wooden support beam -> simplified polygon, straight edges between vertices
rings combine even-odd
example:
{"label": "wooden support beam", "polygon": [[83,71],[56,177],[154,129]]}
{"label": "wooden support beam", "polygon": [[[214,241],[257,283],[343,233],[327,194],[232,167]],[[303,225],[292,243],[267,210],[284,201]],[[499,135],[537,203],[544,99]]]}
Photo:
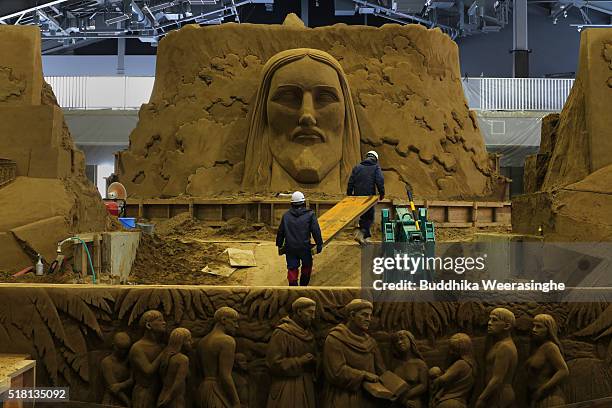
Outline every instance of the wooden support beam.
{"label": "wooden support beam", "polygon": [[87,254],[84,247],[84,245],[85,244],[79,243],[81,259],[81,276],[83,277],[87,276],[88,266],[88,261]]}
{"label": "wooden support beam", "polygon": [[[251,222],[264,223],[273,227],[278,227],[278,212],[288,206],[287,200],[273,198],[261,200],[227,199],[192,199],[160,199],[128,200],[126,204],[128,208],[128,214],[138,214],[138,218],[161,218],[170,217],[188,210],[194,218],[211,222],[223,222],[225,217],[247,217]],[[465,201],[415,200],[415,206],[428,208],[429,217],[435,224],[437,228],[480,226],[489,225],[494,226],[507,227],[511,225],[511,203],[506,201],[493,202],[489,201]],[[320,218],[341,200],[309,200],[310,206]],[[383,200],[377,204],[377,220],[381,209],[409,205],[407,200]],[[257,211],[256,220],[254,215],[249,211]]]}
{"label": "wooden support beam", "polygon": [[94,261],[94,269],[95,269],[97,275],[101,272],[101,263],[102,265],[101,258],[102,260],[101,253],[101,239],[99,234],[95,234],[94,237],[93,243]]}

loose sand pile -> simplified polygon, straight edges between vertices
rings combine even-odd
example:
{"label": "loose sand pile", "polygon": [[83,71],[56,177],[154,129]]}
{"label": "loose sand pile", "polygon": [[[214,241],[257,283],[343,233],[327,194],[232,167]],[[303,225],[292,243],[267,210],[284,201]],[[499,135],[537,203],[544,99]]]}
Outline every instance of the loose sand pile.
{"label": "loose sand pile", "polygon": [[0,271],[13,272],[34,264],[37,254],[42,254],[47,265],[55,259],[57,242],[77,232],[90,231],[102,231],[112,226],[98,192],[85,176],[85,162],[83,153],[75,147],[52,90],[43,80],[40,53],[40,34],[37,27],[19,26],[0,26],[0,154],[5,158],[15,161],[17,166],[17,179],[0,189]]}
{"label": "loose sand pile", "polygon": [[612,104],[612,29],[584,30],[581,35],[580,57],[578,74],[570,95],[560,115],[550,115],[543,120],[540,151],[537,155],[529,157],[525,165],[525,185],[527,194],[514,199],[512,207],[512,222],[514,231],[534,234],[542,226],[546,239],[578,241],[612,241],[612,150],[612,116],[609,111]]}
{"label": "loose sand pile", "polygon": [[[242,189],[249,122],[262,69],[268,59],[280,51],[295,48],[313,48],[326,51],[339,61],[348,79],[361,135],[361,153],[374,148],[379,152],[389,196],[405,197],[404,183],[410,183],[417,197],[442,199],[498,196],[499,177],[492,172],[488,155],[474,114],[468,110],[460,80],[457,45],[438,29],[428,30],[419,25],[386,25],[381,28],[339,25],[310,29],[296,24],[274,25],[224,24],[216,27],[188,26],[168,34],[160,44],[157,56],[156,81],[150,101],[141,108],[137,127],[130,136],[130,148],[119,155],[118,176],[132,197],[215,196],[233,194]],[[345,192],[321,184],[311,191],[336,194]],[[278,191],[279,186],[272,183],[268,190]],[[248,186],[256,190],[264,187]]]}
{"label": "loose sand pile", "polygon": [[275,237],[275,233],[265,226],[254,226],[239,218],[230,219],[220,227],[212,227],[191,218],[188,213],[184,213],[167,220],[160,220],[155,223],[154,236],[143,234],[139,247],[130,278],[130,282],[144,284],[161,283],[170,284],[244,284],[245,273],[236,272],[227,278],[203,273],[202,269],[207,266],[211,268],[229,266],[228,257],[224,250],[235,245],[228,241],[272,241]]}
{"label": "loose sand pile", "polygon": [[[230,219],[224,225],[213,227],[191,218],[187,212],[166,220],[153,220],[155,227],[154,236],[143,235],[130,278],[130,283],[141,284],[201,284],[271,286],[285,284],[286,265],[284,257],[278,256],[274,241],[276,230],[247,222],[239,218]],[[359,286],[361,282],[361,249],[353,239],[354,229],[348,228],[338,235],[324,250],[322,254],[315,256],[315,272],[312,279],[312,285],[331,286]],[[201,271],[206,265],[212,269],[229,266],[228,259],[225,249],[230,247],[253,250],[257,261],[257,267],[239,269],[227,278],[207,274]],[[503,228],[445,228],[436,230],[436,238],[438,242],[461,242],[472,241],[477,232],[509,232]],[[380,240],[380,232],[375,225],[373,231],[373,240]]]}

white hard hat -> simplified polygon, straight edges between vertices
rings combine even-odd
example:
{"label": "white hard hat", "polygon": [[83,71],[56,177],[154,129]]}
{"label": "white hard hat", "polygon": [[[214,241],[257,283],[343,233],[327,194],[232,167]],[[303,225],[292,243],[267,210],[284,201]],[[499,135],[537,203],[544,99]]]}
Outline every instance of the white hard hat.
{"label": "white hard hat", "polygon": [[292,194],[291,199],[291,203],[295,203],[296,204],[305,202],[305,197],[303,193],[299,191],[296,191]]}
{"label": "white hard hat", "polygon": [[367,152],[366,157],[368,156],[372,156],[373,157],[377,159],[375,160],[378,160],[378,156],[377,152],[376,152],[372,150]]}

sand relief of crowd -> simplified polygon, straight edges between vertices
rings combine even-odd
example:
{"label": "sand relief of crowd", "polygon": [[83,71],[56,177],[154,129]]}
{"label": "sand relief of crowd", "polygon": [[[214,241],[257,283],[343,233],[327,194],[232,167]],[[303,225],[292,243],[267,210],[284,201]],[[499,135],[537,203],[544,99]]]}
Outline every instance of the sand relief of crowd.
{"label": "sand relief of crowd", "polygon": [[[478,367],[469,334],[457,333],[449,338],[448,368],[428,367],[412,332],[400,330],[391,334],[392,368],[386,365],[376,340],[367,334],[374,306],[368,300],[354,299],[345,306],[347,320],[331,329],[325,339],[322,349],[318,347],[312,326],[316,318],[316,301],[302,296],[292,303],[290,316],[282,318],[272,334],[267,348],[266,363],[271,379],[266,407],[358,407],[453,408],[516,407],[513,385],[515,373],[522,372],[528,388],[530,406],[536,408],[564,405],[565,400],[561,385],[569,375],[558,336],[557,322],[550,314],[539,314],[534,317],[532,333],[535,346],[523,367],[518,367],[518,353],[511,334],[516,321],[513,312],[502,307],[491,310],[488,323],[488,346],[484,367]],[[105,388],[102,404],[141,408],[194,406],[204,408],[249,407],[249,388],[246,355],[236,352],[235,334],[239,324],[239,313],[231,307],[221,307],[214,313],[214,328],[194,345],[189,329],[180,327],[173,329],[165,344],[166,324],[162,312],[150,310],[141,315],[140,324],[144,331],[143,337],[132,344],[128,334],[122,331],[114,335],[113,353],[102,360],[101,367]],[[197,367],[199,383],[193,390],[187,385],[191,367]],[[478,371],[485,373],[485,387],[479,395],[474,392]]]}

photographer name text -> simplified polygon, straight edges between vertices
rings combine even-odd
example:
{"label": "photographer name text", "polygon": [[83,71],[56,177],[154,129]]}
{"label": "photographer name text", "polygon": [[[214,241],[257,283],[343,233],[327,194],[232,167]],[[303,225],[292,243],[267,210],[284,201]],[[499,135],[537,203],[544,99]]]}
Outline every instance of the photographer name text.
{"label": "photographer name text", "polygon": [[526,282],[503,282],[496,280],[482,280],[479,282],[473,282],[465,280],[444,280],[433,282],[426,280],[413,281],[405,280],[401,280],[397,282],[385,282],[382,279],[378,280],[374,280],[372,284],[374,289],[378,291],[523,291],[530,292],[537,291],[545,293],[565,290],[565,284],[551,280],[547,282],[537,282],[533,280]]}

